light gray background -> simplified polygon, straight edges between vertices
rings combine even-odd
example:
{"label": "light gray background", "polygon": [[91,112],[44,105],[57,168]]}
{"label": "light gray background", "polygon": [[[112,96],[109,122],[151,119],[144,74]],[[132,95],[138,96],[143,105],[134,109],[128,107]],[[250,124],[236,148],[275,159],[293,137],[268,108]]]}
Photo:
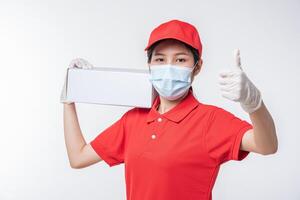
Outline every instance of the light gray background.
{"label": "light gray background", "polygon": [[[300,199],[299,145],[300,135],[298,130],[299,122],[299,78],[300,72],[299,59],[300,31],[299,22],[300,4],[298,0],[278,1],[189,1],[157,1],[50,1],[0,1],[0,56],[1,60],[0,85],[1,96],[0,101],[1,132],[0,147],[0,200],[26,199],[37,200],[70,199],[74,200],[125,199],[124,165],[120,165],[110,168],[103,161],[84,169],[77,170],[70,168],[65,147],[63,132],[63,106],[58,102],[67,67],[72,58],[81,57],[86,59],[96,66],[146,68],[146,55],[143,50],[146,45],[150,31],[159,24],[174,18],[190,22],[198,28],[203,44],[203,68],[193,84],[197,98],[204,103],[212,104],[225,108],[243,119],[250,120],[248,115],[237,104],[221,97],[217,82],[218,71],[233,65],[232,50],[240,47],[243,67],[249,77],[262,92],[264,101],[275,120],[279,142],[278,154],[266,156],[252,153],[242,162],[232,161],[222,166],[213,191],[213,200],[255,199],[264,200]],[[103,130],[118,119],[129,107],[77,104],[77,109],[81,128],[88,143]]]}

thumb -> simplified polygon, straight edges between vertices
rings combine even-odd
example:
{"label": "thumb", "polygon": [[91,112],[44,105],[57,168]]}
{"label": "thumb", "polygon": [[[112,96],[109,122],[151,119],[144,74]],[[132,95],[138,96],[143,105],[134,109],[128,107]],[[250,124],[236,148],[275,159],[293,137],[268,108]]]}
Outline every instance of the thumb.
{"label": "thumb", "polygon": [[241,63],[240,54],[240,50],[239,49],[235,49],[234,52],[235,66],[236,67],[240,68],[242,71]]}

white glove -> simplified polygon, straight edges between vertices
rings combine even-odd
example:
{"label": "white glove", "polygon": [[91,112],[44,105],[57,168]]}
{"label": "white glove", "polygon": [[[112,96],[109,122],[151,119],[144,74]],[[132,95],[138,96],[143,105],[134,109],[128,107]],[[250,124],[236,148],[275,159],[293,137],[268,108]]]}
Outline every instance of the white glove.
{"label": "white glove", "polygon": [[[81,58],[76,58],[71,61],[68,68],[77,68],[88,69],[92,69],[94,66],[87,61]],[[60,102],[63,103],[70,104],[75,102],[69,101],[65,98],[67,97],[66,91],[67,93],[67,87],[66,83],[67,79],[67,75],[66,73],[64,84],[62,89],[60,98]]]}
{"label": "white glove", "polygon": [[240,56],[240,52],[237,48],[234,53],[235,59],[235,67],[231,70],[223,71],[219,73],[219,84],[221,91],[222,96],[226,98],[240,103],[241,107],[249,114],[257,110],[261,106],[262,100],[261,93],[250,80],[242,69],[241,65]]}

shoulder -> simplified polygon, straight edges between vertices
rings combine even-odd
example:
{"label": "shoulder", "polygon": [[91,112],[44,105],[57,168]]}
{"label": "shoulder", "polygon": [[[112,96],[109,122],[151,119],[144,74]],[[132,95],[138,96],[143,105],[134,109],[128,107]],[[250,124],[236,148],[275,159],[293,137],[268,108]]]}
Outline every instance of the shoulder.
{"label": "shoulder", "polygon": [[216,105],[211,104],[199,103],[199,104],[198,108],[197,108],[199,112],[202,112],[209,115],[220,114],[232,114],[229,111],[222,108]]}
{"label": "shoulder", "polygon": [[137,107],[133,107],[126,111],[123,115],[123,117],[127,119],[127,120],[130,119],[130,121],[138,120],[139,119],[143,119],[141,118],[146,117],[150,110],[150,108],[143,108]]}
{"label": "shoulder", "polygon": [[147,114],[150,110],[152,108],[146,108],[134,107],[130,109],[125,112],[125,115],[133,117],[132,116],[140,115],[144,115]]}
{"label": "shoulder", "polygon": [[226,121],[226,119],[232,119],[236,117],[234,114],[227,110],[223,108],[216,105],[200,103],[197,109],[198,116],[202,117],[207,120],[208,123],[210,123],[214,121]]}

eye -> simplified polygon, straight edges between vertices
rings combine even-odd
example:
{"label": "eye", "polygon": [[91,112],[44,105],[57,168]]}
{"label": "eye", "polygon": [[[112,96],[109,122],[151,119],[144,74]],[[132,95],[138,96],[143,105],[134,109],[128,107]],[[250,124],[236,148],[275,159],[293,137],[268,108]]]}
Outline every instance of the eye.
{"label": "eye", "polygon": [[185,62],[187,60],[183,58],[180,58],[176,60],[177,63],[177,61],[181,62]]}
{"label": "eye", "polygon": [[162,62],[163,60],[163,58],[156,58],[155,61],[158,62]]}

